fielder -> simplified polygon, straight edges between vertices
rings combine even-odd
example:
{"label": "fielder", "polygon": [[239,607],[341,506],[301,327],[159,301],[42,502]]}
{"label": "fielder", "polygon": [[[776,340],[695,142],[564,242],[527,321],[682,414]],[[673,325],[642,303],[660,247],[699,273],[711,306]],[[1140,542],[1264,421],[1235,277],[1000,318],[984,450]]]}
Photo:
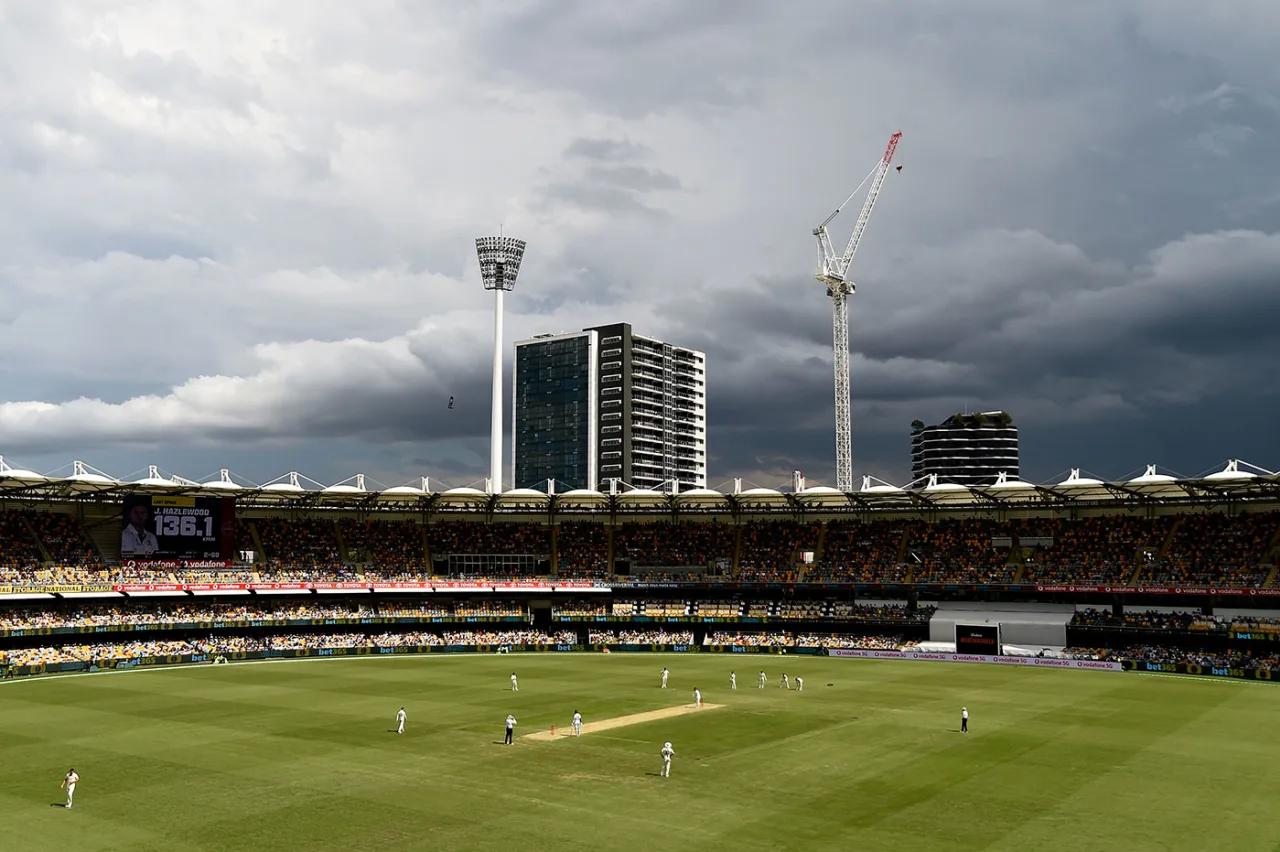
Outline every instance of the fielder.
{"label": "fielder", "polygon": [[576,710],[575,710],[572,717],[572,726],[575,736],[581,736],[582,732],[582,715]]}
{"label": "fielder", "polygon": [[702,706],[702,695],[699,688],[694,688],[694,703],[696,707],[701,708]]}
{"label": "fielder", "polygon": [[406,712],[403,706],[398,711],[396,715],[397,729],[396,734],[404,734],[406,718]]}
{"label": "fielder", "polygon": [[790,689],[790,684],[788,675],[784,672],[779,683],[780,687],[786,689]]}
{"label": "fielder", "polygon": [[737,687],[736,682],[736,673],[731,672],[730,677],[730,685],[731,691],[736,691]]}
{"label": "fielder", "polygon": [[517,722],[516,718],[510,714],[506,718],[505,725],[506,723],[504,744],[509,745],[513,743],[513,732]]}
{"label": "fielder", "polygon": [[969,714],[966,707],[962,707],[961,720],[961,733],[967,733]]}
{"label": "fielder", "polygon": [[671,768],[672,757],[674,756],[674,750],[670,741],[664,743],[661,753],[663,760],[663,765],[660,774],[663,777],[669,777]]}
{"label": "fielder", "polygon": [[63,780],[61,786],[66,792],[66,799],[65,808],[70,809],[73,805],[74,791],[79,778],[73,767],[69,769]]}
{"label": "fielder", "polygon": [[517,675],[514,671],[510,677],[511,687],[513,692],[519,692]]}
{"label": "fielder", "polygon": [[664,666],[661,672],[661,688],[665,689],[668,685],[669,670]]}
{"label": "fielder", "polygon": [[761,689],[765,688],[767,681],[767,677],[765,672],[761,670],[758,676],[758,688]]}
{"label": "fielder", "polygon": [[795,680],[796,681],[797,691],[803,691],[803,677],[797,676]]}

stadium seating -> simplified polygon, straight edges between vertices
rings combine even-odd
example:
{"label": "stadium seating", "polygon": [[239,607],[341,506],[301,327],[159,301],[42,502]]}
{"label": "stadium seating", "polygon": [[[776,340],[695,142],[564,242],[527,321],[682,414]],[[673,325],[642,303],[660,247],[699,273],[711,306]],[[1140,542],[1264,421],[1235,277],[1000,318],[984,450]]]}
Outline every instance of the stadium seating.
{"label": "stadium seating", "polygon": [[1031,583],[1064,583],[1094,585],[1124,585],[1133,579],[1137,570],[1153,563],[1172,525],[1172,518],[1165,516],[1150,519],[1126,516],[1104,516],[1071,521],[1059,519],[1036,519],[1022,522],[1017,528],[1019,536],[1052,539],[1052,545],[1035,549],[1025,557],[1022,580]]}
{"label": "stadium seating", "polygon": [[1275,513],[1249,513],[1241,515],[1201,514],[1182,515],[1175,519],[1175,530],[1166,553],[1146,568],[1139,579],[1140,583],[1162,585],[1225,585],[1243,587],[1257,587],[1266,577],[1263,560],[1280,527],[1280,521]]}
{"label": "stadium seating", "polygon": [[410,521],[360,520],[340,520],[338,530],[348,556],[348,561],[375,569],[396,571],[409,570],[421,573],[426,563],[422,527]]}
{"label": "stadium seating", "polygon": [[903,560],[903,539],[910,522],[894,521],[867,523],[852,521],[832,521],[828,523],[823,557],[809,576],[814,580],[837,582],[885,583],[902,583],[908,578],[908,567]]}
{"label": "stadium seating", "polygon": [[256,519],[255,523],[263,548],[265,558],[273,570],[280,571],[290,568],[305,570],[314,568],[338,565],[342,562],[333,521],[317,519],[287,519],[273,518]]}
{"label": "stadium seating", "polygon": [[684,523],[628,523],[620,524],[615,533],[615,561],[627,561],[635,572],[642,573],[646,569],[665,566],[696,567],[704,569],[713,567],[717,560],[732,560],[735,543],[735,530],[731,525],[724,523],[690,522]]}
{"label": "stadium seating", "polygon": [[566,521],[560,524],[557,530],[558,575],[579,578],[601,578],[609,575],[608,527],[598,522]]}
{"label": "stadium seating", "polygon": [[[1280,512],[1244,512],[1236,515],[1189,513],[1142,517],[1116,513],[1076,519],[1045,517],[1003,520],[981,518],[929,521],[922,518],[879,521],[840,519],[809,523],[790,519],[730,522],[624,522],[612,528],[614,561],[630,566],[630,580],[717,582],[717,567],[736,563],[738,572],[726,581],[782,583],[961,585],[988,584],[1258,588],[1275,585],[1280,539]],[[105,564],[75,514],[11,508],[0,512],[0,585],[18,586],[132,583],[323,582],[327,581],[416,582],[435,576],[497,580],[552,574],[552,527],[538,523],[408,519],[244,517],[237,519],[237,548],[255,552],[255,561],[223,570],[215,568],[150,567],[145,563]],[[557,578],[608,580],[611,527],[602,521],[564,520],[556,529]],[[811,565],[801,557],[806,551],[816,555]]]}
{"label": "stadium seating", "polygon": [[795,582],[799,576],[801,554],[806,551],[816,553],[821,529],[820,524],[789,521],[771,521],[767,522],[750,522],[742,527],[738,574],[741,579],[780,582]]}

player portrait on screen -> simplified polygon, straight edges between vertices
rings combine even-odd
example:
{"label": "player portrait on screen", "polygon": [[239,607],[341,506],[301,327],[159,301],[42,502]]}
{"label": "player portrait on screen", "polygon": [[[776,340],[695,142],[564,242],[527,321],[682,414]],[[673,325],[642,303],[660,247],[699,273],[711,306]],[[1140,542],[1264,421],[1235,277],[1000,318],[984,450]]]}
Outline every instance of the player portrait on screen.
{"label": "player portrait on screen", "polygon": [[135,503],[128,511],[127,522],[122,532],[121,543],[121,556],[150,556],[156,554],[159,548],[156,536],[149,528],[151,516],[151,512],[148,506],[142,503]]}

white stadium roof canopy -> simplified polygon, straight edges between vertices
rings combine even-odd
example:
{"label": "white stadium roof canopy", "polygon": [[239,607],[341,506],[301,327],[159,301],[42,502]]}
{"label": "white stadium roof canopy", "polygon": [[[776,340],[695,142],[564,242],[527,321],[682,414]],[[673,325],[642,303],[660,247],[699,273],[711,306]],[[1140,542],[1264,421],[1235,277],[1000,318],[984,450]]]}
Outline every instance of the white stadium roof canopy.
{"label": "white stadium roof canopy", "polygon": [[406,509],[426,506],[459,511],[483,510],[504,513],[539,511],[705,512],[840,511],[984,508],[999,505],[1024,507],[1119,502],[1197,502],[1221,500],[1280,500],[1280,474],[1233,458],[1221,468],[1191,477],[1179,476],[1148,464],[1138,473],[1113,480],[1083,474],[1078,467],[1053,482],[1036,484],[1002,474],[988,485],[966,486],[933,476],[902,486],[864,475],[860,490],[846,492],[818,484],[792,492],[765,487],[742,488],[738,479],[730,492],[694,487],[680,491],[614,486],[607,493],[591,489],[572,489],[557,493],[519,487],[496,495],[473,485],[435,490],[426,476],[414,483],[382,488],[370,486],[361,473],[327,486],[293,470],[259,486],[222,468],[216,476],[198,480],[164,474],[153,464],[144,477],[132,481],[120,480],[78,459],[58,472],[44,474],[8,464],[0,455],[0,496],[33,500],[107,500],[135,493],[171,493],[198,496],[234,496],[245,505],[363,506]]}

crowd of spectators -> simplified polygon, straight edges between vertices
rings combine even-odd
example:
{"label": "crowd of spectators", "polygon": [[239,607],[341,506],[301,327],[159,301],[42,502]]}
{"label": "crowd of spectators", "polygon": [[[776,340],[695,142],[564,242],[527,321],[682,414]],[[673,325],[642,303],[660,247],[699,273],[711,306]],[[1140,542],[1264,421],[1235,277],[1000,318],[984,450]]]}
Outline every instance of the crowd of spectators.
{"label": "crowd of spectators", "polygon": [[459,600],[454,605],[454,612],[457,616],[466,617],[521,617],[526,615],[527,611],[524,603],[512,600],[499,600],[482,599],[478,600]]}
{"label": "crowd of spectators", "polygon": [[1141,584],[1164,585],[1226,585],[1238,587],[1256,587],[1265,580],[1267,572],[1262,566],[1263,559],[1276,531],[1279,519],[1276,513],[1245,513],[1235,516],[1220,514],[1189,514],[1180,517],[1166,553],[1147,568],[1139,580]]}
{"label": "crowd of spectators", "polygon": [[1000,527],[995,521],[983,519],[960,519],[914,524],[909,528],[906,557],[914,583],[1005,584],[1012,580],[1015,571],[1008,563],[1012,546],[997,547],[992,540],[1000,534]]}
{"label": "crowd of spectators", "polygon": [[1126,585],[1139,568],[1149,566],[1155,559],[1173,520],[1165,515],[1152,518],[1124,516],[1106,516],[1073,520],[1055,519],[1033,519],[1013,525],[1020,539],[1048,538],[1052,543],[1045,547],[1024,547],[1023,581],[1029,583],[1063,583],[1093,585]]}
{"label": "crowd of spectators", "polygon": [[33,513],[17,511],[2,511],[0,515],[0,582],[11,583],[10,577],[18,576],[22,570],[38,564],[44,560],[33,531],[29,527],[28,517]]}
{"label": "crowd of spectators", "polygon": [[816,552],[822,526],[817,523],[805,523],[789,521],[762,521],[750,522],[742,526],[738,571],[739,577],[744,580],[770,582],[794,582],[799,578],[803,552]]}
{"label": "crowd of spectators", "polygon": [[418,524],[410,521],[362,520],[343,519],[339,523],[339,531],[350,562],[371,566],[378,569],[412,570],[422,574],[425,559],[423,528]]}
{"label": "crowd of spectators", "polygon": [[1231,619],[1229,628],[1234,631],[1256,633],[1280,634],[1280,615],[1274,618],[1253,616],[1244,617],[1238,616]]}
{"label": "crowd of spectators", "polygon": [[490,523],[466,521],[436,521],[426,527],[430,551],[433,559],[459,554],[510,555],[526,554],[547,557],[550,553],[550,538],[549,527],[541,524],[509,521],[497,521]]}
{"label": "crowd of spectators", "polygon": [[291,569],[304,572],[320,567],[336,566],[342,563],[333,520],[307,518],[289,519],[272,517],[254,520],[263,549],[265,558],[276,572],[287,572]]}
{"label": "crowd of spectators", "polygon": [[322,601],[189,602],[129,604],[98,604],[59,608],[42,605],[0,609],[0,630],[137,625],[142,626],[217,622],[282,621],[328,619],[399,618],[524,617],[528,614],[523,604],[515,601],[463,600],[452,602],[397,600],[369,603]]}
{"label": "crowd of spectators", "polygon": [[1261,616],[1217,616],[1188,611],[1127,610],[1118,615],[1109,610],[1099,609],[1082,609],[1075,613],[1069,625],[1076,627],[1192,633],[1210,633],[1249,632],[1280,633],[1280,612],[1275,617]]}
{"label": "crowd of spectators", "polygon": [[658,628],[642,630],[589,630],[589,643],[595,645],[615,645],[622,644],[645,645],[687,645],[693,643],[693,632],[686,630],[670,630]]}
{"label": "crowd of spectators", "polygon": [[1127,610],[1118,615],[1108,609],[1083,609],[1076,612],[1070,622],[1071,626],[1117,629],[1157,630],[1179,632],[1211,632],[1223,630],[1227,624],[1209,615],[1186,611],[1173,612],[1150,610]]}
{"label": "crowd of spectators", "polygon": [[610,606],[608,601],[597,599],[581,599],[577,600],[558,601],[553,604],[552,611],[553,617],[562,618],[602,617],[608,615],[610,611]]}
{"label": "crowd of spectators", "polygon": [[1121,648],[1068,647],[1063,652],[1076,659],[1122,662],[1127,661],[1168,665],[1182,664],[1221,668],[1237,668],[1249,671],[1260,669],[1280,669],[1280,652],[1263,650],[1239,649],[1200,650],[1147,644],[1135,644]]}
{"label": "crowd of spectators", "polygon": [[705,635],[703,644],[713,646],[786,647],[852,648],[873,650],[907,650],[915,647],[919,644],[899,635],[878,635],[858,636],[812,633],[797,633],[785,631],[749,632],[719,631]]}
{"label": "crowd of spectators", "polygon": [[627,522],[616,528],[614,541],[615,561],[627,561],[635,569],[666,566],[689,566],[712,567],[717,560],[732,560],[735,543],[735,529],[731,524],[715,522],[661,522],[649,523]]}
{"label": "crowd of spectators", "polygon": [[80,521],[72,515],[56,512],[33,512],[28,515],[32,528],[43,544],[50,560],[57,565],[90,567],[102,565],[102,559],[90,541]]}
{"label": "crowd of spectators", "polygon": [[884,521],[869,523],[846,520],[828,522],[821,561],[808,574],[813,581],[876,583],[902,583],[908,579],[908,565],[902,561],[903,539],[909,526],[916,522],[906,521]]}
{"label": "crowd of spectators", "polygon": [[477,645],[502,646],[574,644],[578,638],[573,631],[546,632],[528,629],[516,630],[479,630],[432,632],[418,631],[377,633],[290,633],[259,637],[214,635],[196,639],[155,639],[84,644],[68,644],[16,649],[0,650],[0,662],[15,666],[44,665],[72,662],[110,662],[155,657],[191,655],[221,655],[245,652],[315,650],[331,648],[361,648],[429,646],[466,646]]}
{"label": "crowd of spectators", "polygon": [[608,527],[601,523],[585,521],[564,521],[559,524],[556,534],[558,561],[558,575],[576,578],[600,578],[609,576]]}
{"label": "crowd of spectators", "polygon": [[[711,521],[624,523],[614,529],[614,559],[630,564],[631,576],[658,579],[696,579],[733,558],[738,536],[738,580],[780,582],[1009,583],[1125,586],[1129,584],[1259,587],[1268,581],[1280,542],[1280,512],[1251,512],[1231,516],[1205,513],[1146,517],[1111,515],[1076,519],[833,521],[825,524],[784,520],[754,521],[739,526]],[[0,511],[0,585],[208,582],[421,581],[432,573],[425,563],[424,536],[439,573],[480,578],[522,577],[549,572],[551,526],[520,521],[372,520],[267,517],[242,519],[237,523],[239,550],[256,552],[254,562],[231,572],[104,565],[81,521],[69,513],[11,509]],[[565,521],[556,530],[559,578],[600,578],[609,572],[609,527],[596,521]],[[811,551],[817,562],[808,565],[803,555]]]}

